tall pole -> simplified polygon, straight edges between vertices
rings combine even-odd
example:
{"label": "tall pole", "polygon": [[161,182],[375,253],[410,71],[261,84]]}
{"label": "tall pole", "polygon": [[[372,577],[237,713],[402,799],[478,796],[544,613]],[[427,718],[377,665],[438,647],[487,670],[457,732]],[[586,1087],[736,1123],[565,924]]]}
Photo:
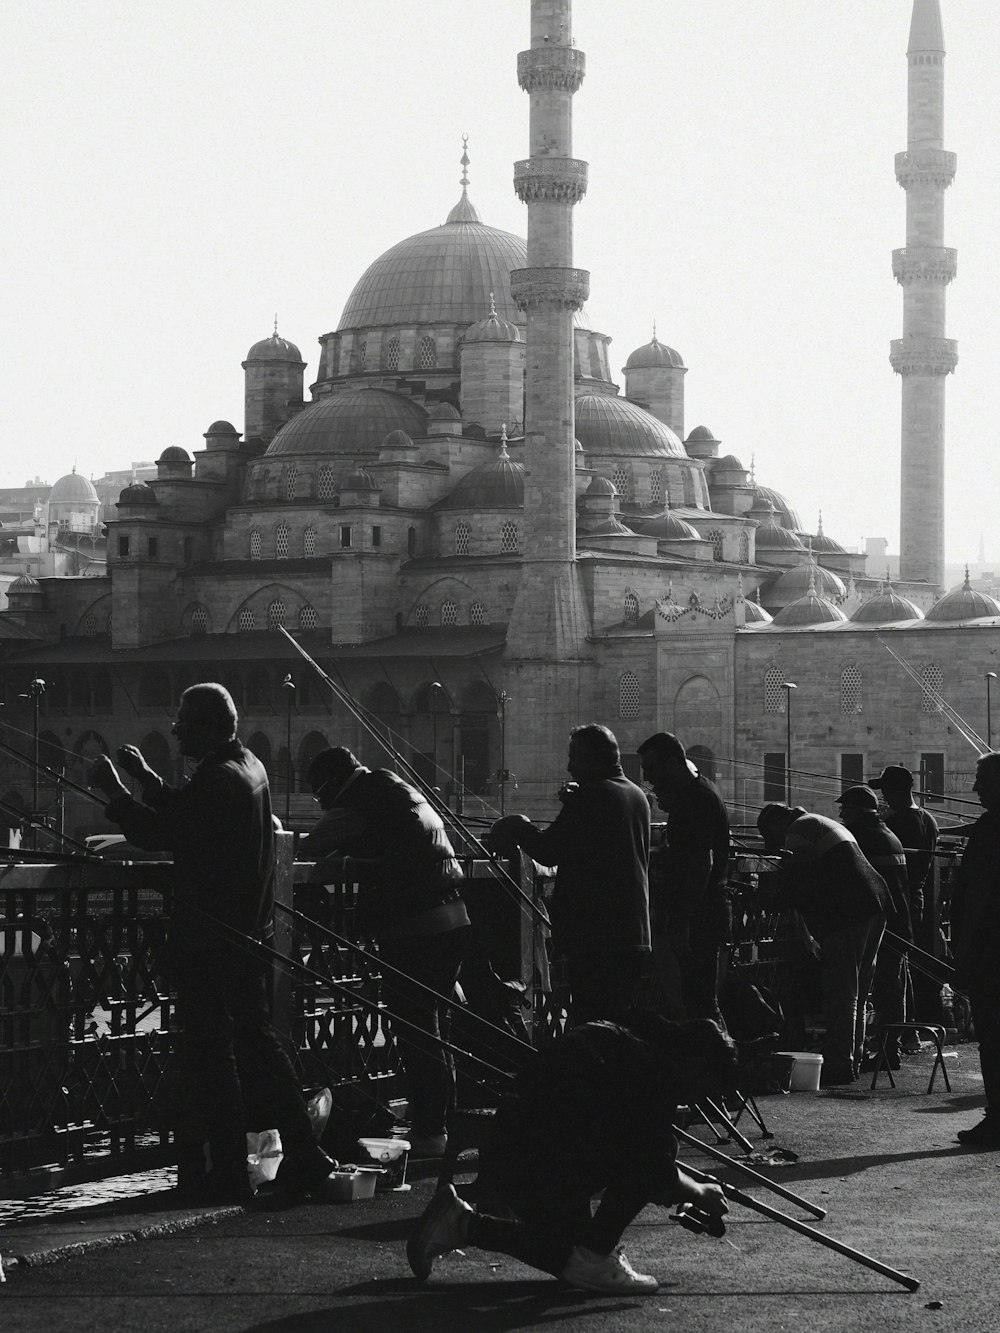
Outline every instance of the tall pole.
{"label": "tall pole", "polygon": [[285,825],[288,826],[290,818],[290,802],[293,770],[292,765],[291,738],[292,708],[296,688],[290,673],[285,676],[282,687],[286,694],[286,787],[285,810]]}
{"label": "tall pole", "polygon": [[988,750],[992,751],[991,699],[991,681],[997,678],[997,673],[991,671],[985,674],[986,684],[987,708],[987,724],[986,733]]}
{"label": "tall pole", "polygon": [[792,682],[786,681],[782,683],[786,694],[786,800],[790,807],[792,803],[792,769],[791,765],[792,751],[792,735],[791,712],[792,691],[797,690],[797,685]]}
{"label": "tall pole", "polygon": [[443,691],[445,687],[438,681],[433,681],[430,686],[432,702],[433,738],[433,749],[431,783],[431,787],[440,788],[437,780],[438,768],[438,709],[437,705],[438,691]]}
{"label": "tall pole", "polygon": [[500,813],[502,817],[505,813],[505,797],[507,777],[506,764],[506,706],[509,701],[509,696],[505,690],[501,689],[498,696],[498,700],[500,711],[500,757],[499,780],[499,791]]}
{"label": "tall pole", "polygon": [[[33,737],[32,817],[36,820],[39,816],[40,788],[39,718],[40,701],[47,688],[46,680],[35,678],[29,684],[27,693],[20,697],[29,699],[32,703]],[[33,836],[33,846],[38,846],[37,829]]]}

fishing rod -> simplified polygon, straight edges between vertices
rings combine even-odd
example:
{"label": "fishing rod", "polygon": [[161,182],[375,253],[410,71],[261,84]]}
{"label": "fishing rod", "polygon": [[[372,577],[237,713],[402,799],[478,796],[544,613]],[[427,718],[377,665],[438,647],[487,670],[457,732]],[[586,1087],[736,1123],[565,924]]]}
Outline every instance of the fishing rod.
{"label": "fishing rod", "polygon": [[[85,844],[57,829],[51,827],[37,817],[19,809],[6,801],[0,800],[0,809],[11,815],[15,816],[18,824],[23,825],[37,832],[42,832],[75,848],[90,859],[98,859],[89,847]],[[18,851],[21,849],[10,849]]]}
{"label": "fishing rod", "polygon": [[349,693],[335,682],[285,628],[278,626],[279,630],[299,654],[313,669],[347,710],[388,753],[396,765],[402,769],[406,777],[424,796],[447,825],[461,837],[472,854],[486,861],[495,878],[533,917],[537,924],[550,925],[547,915],[521,887],[505,868],[492,857],[483,844],[463,823],[430,785],[425,782],[412,765],[372,723],[366,714]]}
{"label": "fishing rod", "polygon": [[975,731],[937,689],[926,682],[916,670],[890,647],[881,636],[877,635],[877,640],[881,645],[906,673],[936,705],[980,757],[990,752],[990,748]]}
{"label": "fishing rod", "polygon": [[[0,752],[5,753],[36,771],[43,773],[58,783],[64,785],[80,795],[102,806],[106,803],[103,799],[97,796],[88,788],[75,782],[56,770],[19,751],[5,742],[0,741]],[[18,732],[18,728],[8,728]]]}

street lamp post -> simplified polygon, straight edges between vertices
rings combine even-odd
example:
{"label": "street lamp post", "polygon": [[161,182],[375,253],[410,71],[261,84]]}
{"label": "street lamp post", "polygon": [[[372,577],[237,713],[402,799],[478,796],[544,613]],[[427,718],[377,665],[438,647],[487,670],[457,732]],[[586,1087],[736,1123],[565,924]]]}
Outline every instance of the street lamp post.
{"label": "street lamp post", "polygon": [[[32,818],[37,820],[39,815],[40,794],[39,790],[40,772],[39,737],[39,711],[41,698],[47,689],[46,681],[36,677],[29,683],[27,692],[20,697],[30,700],[32,704],[33,746],[32,814]],[[37,828],[33,837],[33,845],[37,847],[38,843]]]}
{"label": "street lamp post", "polygon": [[291,732],[292,708],[296,688],[290,673],[285,676],[282,687],[286,694],[286,788],[285,811],[285,824],[287,829],[290,818],[290,802],[292,782]]}
{"label": "street lamp post", "polygon": [[791,734],[791,707],[792,691],[797,690],[797,684],[784,680],[783,685],[786,695],[786,799],[789,807],[792,803]]}
{"label": "street lamp post", "polygon": [[997,673],[990,671],[985,674],[986,685],[987,719],[987,749],[992,752],[992,731],[991,708],[991,681],[997,679]]}
{"label": "street lamp post", "polygon": [[500,755],[499,780],[499,801],[501,817],[505,814],[505,796],[507,779],[505,737],[506,723],[506,707],[510,697],[505,690],[501,689],[498,696],[498,701],[500,709]]}
{"label": "street lamp post", "polygon": [[433,681],[430,686],[432,702],[433,744],[431,784],[434,789],[439,789],[438,776],[438,709],[437,705],[438,691],[444,693],[444,686],[438,681]]}

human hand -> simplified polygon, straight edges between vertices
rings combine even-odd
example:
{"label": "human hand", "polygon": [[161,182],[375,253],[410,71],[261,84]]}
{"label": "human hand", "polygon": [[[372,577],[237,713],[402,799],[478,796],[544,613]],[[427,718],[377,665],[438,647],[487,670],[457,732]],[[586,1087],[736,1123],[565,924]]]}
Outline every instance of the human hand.
{"label": "human hand", "polygon": [[532,822],[523,815],[517,814],[502,817],[493,823],[484,841],[491,854],[507,857],[516,856],[520,847],[519,834],[525,827],[530,827]]}
{"label": "human hand", "polygon": [[557,793],[560,802],[564,803],[579,790],[579,783],[572,781],[564,783]]}
{"label": "human hand", "polygon": [[89,784],[101,791],[110,799],[121,794],[127,794],[127,790],[122,782],[114,765],[109,757],[105,755],[101,755],[94,761],[89,770],[88,779]]}
{"label": "human hand", "polygon": [[696,1181],[679,1173],[682,1197],[681,1201],[691,1205],[696,1211],[716,1220],[721,1220],[729,1210],[723,1187],[713,1180]]}
{"label": "human hand", "polygon": [[132,745],[122,745],[117,752],[117,759],[122,770],[130,777],[139,782],[144,782],[149,778],[155,776],[152,769],[148,765],[139,749]]}

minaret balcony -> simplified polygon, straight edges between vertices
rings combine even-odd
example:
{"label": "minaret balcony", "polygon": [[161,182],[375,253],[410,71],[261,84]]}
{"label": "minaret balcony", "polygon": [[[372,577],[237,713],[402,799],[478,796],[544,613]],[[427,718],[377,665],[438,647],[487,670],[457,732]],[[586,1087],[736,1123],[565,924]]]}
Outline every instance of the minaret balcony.
{"label": "minaret balcony", "polygon": [[519,199],[526,204],[537,202],[560,202],[572,205],[578,203],[586,193],[588,181],[588,164],[576,158],[537,157],[515,163],[514,188]]}
{"label": "minaret balcony", "polygon": [[576,92],[582,83],[585,72],[585,54],[574,47],[555,45],[547,45],[520,52],[517,58],[517,73],[520,87],[529,93],[539,90],[561,90],[571,94]]}
{"label": "minaret balcony", "polygon": [[890,342],[890,364],[896,373],[905,376],[910,375],[939,376],[954,372],[958,361],[957,341],[949,338],[915,335]]}
{"label": "minaret balcony", "polygon": [[892,272],[897,282],[904,286],[913,283],[921,283],[945,285],[954,280],[957,270],[957,250],[953,248],[930,246],[910,246],[892,251]]}
{"label": "minaret balcony", "polygon": [[952,183],[957,170],[957,154],[943,149],[921,148],[895,154],[895,172],[897,181],[904,189],[917,188],[929,188],[944,189]]}
{"label": "minaret balcony", "polygon": [[589,296],[589,272],[578,268],[552,266],[513,270],[510,274],[510,286],[512,297],[522,311],[567,309],[576,311],[581,308]]}

